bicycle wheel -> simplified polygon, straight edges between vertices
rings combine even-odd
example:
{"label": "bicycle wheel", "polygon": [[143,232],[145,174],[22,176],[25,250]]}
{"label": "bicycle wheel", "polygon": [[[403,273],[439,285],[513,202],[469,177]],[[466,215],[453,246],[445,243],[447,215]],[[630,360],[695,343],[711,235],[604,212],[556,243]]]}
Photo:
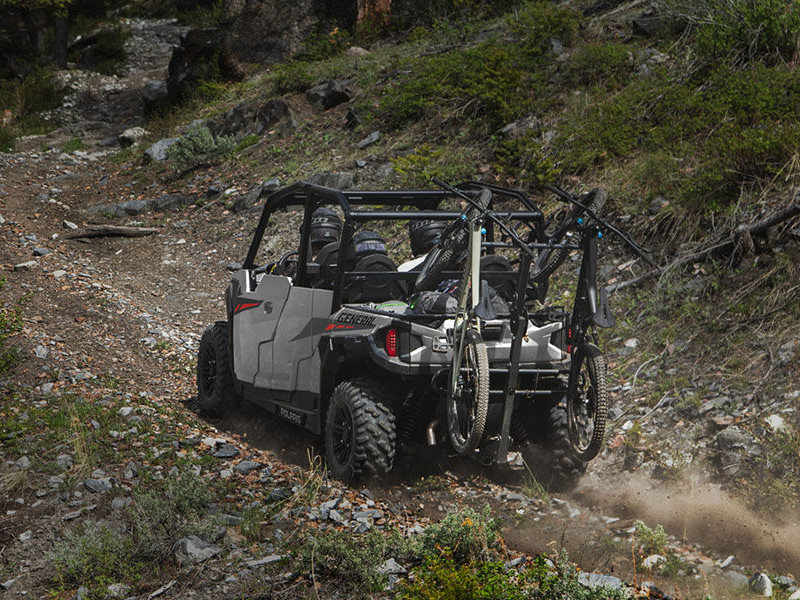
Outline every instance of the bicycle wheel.
{"label": "bicycle wheel", "polygon": [[605,359],[598,348],[592,344],[586,343],[578,346],[572,357],[567,394],[567,415],[570,442],[577,457],[584,461],[589,461],[597,455],[601,448],[605,431],[606,417],[608,409],[607,370]]}
{"label": "bicycle wheel", "polygon": [[[547,279],[566,260],[567,252],[566,248],[544,249],[537,259],[534,268],[534,273],[530,278],[540,280]],[[573,227],[575,221],[583,211],[575,206],[559,223],[555,228],[551,241],[555,243],[562,242],[561,238],[568,228]],[[587,194],[582,203],[595,213],[599,213],[607,200],[607,193],[602,188],[595,188]]]}
{"label": "bicycle wheel", "polygon": [[452,376],[448,392],[447,412],[448,434],[454,450],[460,455],[468,455],[476,449],[482,439],[488,410],[489,386],[489,371],[487,349],[478,331],[469,328],[466,333],[461,360],[457,366],[459,373],[454,388]]}
{"label": "bicycle wheel", "polygon": [[[458,220],[447,227],[442,233],[439,246],[430,251],[422,265],[414,286],[415,291],[433,290],[441,281],[443,272],[456,266],[468,248],[469,242],[469,229],[466,221]],[[491,192],[483,188],[475,201],[485,212],[491,199]],[[472,215],[478,208],[472,207],[467,212]]]}

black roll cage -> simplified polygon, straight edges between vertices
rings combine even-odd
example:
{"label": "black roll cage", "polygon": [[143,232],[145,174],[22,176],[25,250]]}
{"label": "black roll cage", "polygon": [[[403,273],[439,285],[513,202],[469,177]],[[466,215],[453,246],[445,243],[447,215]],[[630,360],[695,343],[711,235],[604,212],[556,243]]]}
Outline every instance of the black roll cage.
{"label": "black roll cage", "polygon": [[[451,221],[461,216],[461,212],[436,209],[444,199],[455,197],[452,192],[444,190],[345,191],[301,181],[272,192],[267,198],[243,265],[243,269],[252,270],[271,215],[278,210],[300,205],[304,209],[296,277],[297,285],[308,286],[308,269],[310,226],[314,211],[321,206],[339,206],[344,215],[343,227],[339,243],[340,251],[333,291],[332,311],[341,307],[345,277],[356,279],[360,277],[404,279],[416,278],[416,273],[346,271],[346,266],[351,250],[355,223],[379,220],[427,219],[441,221]],[[459,192],[470,197],[477,196],[481,188],[488,188],[492,193],[492,205],[498,200],[516,200],[524,210],[506,211],[493,211],[497,217],[524,223],[530,227],[533,239],[529,247],[552,247],[547,241],[544,231],[544,216],[540,209],[521,191],[494,185],[474,182],[465,182],[455,187]],[[489,253],[507,244],[495,241],[495,225],[490,219],[486,224],[486,237],[483,245]],[[460,273],[444,273],[453,278],[460,277]],[[385,207],[375,210],[375,205]]]}

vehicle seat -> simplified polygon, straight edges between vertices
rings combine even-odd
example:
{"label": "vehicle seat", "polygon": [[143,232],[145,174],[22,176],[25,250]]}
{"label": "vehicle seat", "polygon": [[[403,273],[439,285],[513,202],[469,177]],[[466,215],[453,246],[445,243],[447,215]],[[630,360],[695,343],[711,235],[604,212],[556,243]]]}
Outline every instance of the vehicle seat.
{"label": "vehicle seat", "polygon": [[[367,278],[349,282],[344,292],[345,302],[351,303],[380,302],[404,299],[407,293],[405,282],[396,279],[376,281]],[[396,264],[387,256],[383,254],[370,254],[358,260],[353,270],[361,272],[397,272]]]}
{"label": "vehicle seat", "polygon": [[339,242],[331,242],[322,247],[317,254],[316,260],[319,267],[319,273],[312,283],[312,287],[317,287],[327,289],[333,289],[334,284],[338,267],[339,249]]}

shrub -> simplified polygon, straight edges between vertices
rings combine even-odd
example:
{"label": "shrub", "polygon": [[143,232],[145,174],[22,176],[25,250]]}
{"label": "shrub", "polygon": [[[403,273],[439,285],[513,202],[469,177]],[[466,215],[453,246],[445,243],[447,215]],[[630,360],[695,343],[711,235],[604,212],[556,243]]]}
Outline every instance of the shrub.
{"label": "shrub", "polygon": [[610,89],[616,88],[627,81],[632,76],[632,59],[626,47],[616,42],[603,42],[601,43],[588,43],[579,47],[571,54],[562,71],[565,84],[573,86],[598,86]]}
{"label": "shrub", "polygon": [[304,42],[305,47],[304,51],[297,56],[298,59],[311,61],[324,60],[341,54],[347,50],[352,44],[353,39],[351,34],[346,30],[335,27],[330,32],[324,33],[316,33],[309,36]]}
{"label": "shrub", "polygon": [[488,562],[465,565],[457,563],[450,554],[446,553],[440,556],[429,557],[422,566],[414,570],[414,579],[404,584],[398,597],[401,600],[522,600],[530,597],[523,588],[523,581],[514,570],[505,570],[502,562]]}
{"label": "shrub", "polygon": [[556,39],[566,46],[572,45],[583,20],[581,13],[574,9],[561,7],[548,0],[534,0],[523,5],[509,20],[509,24],[513,33],[521,38],[523,47],[531,54],[540,54],[547,51],[551,39]]}
{"label": "shrub", "polygon": [[497,170],[501,174],[514,176],[519,182],[535,186],[540,186],[546,183],[553,183],[561,172],[561,168],[552,155],[544,149],[541,134],[538,130],[530,130],[515,138],[501,142],[496,150]]}
{"label": "shrub", "polygon": [[488,42],[474,48],[453,50],[438,56],[419,59],[413,67],[410,76],[395,85],[384,88],[378,111],[391,127],[397,128],[411,120],[437,115],[446,119],[450,117],[469,118],[482,117],[490,127],[497,128],[515,118],[523,105],[527,105],[528,101],[526,73],[510,45]]}
{"label": "shrub", "polygon": [[192,475],[184,473],[164,479],[149,489],[136,489],[133,494],[133,502],[127,509],[127,515],[132,525],[135,548],[137,555],[154,558],[162,558],[167,556],[174,542],[182,535],[206,533],[212,524],[207,518],[207,507],[211,499],[211,493],[204,482]]}
{"label": "shrub", "polygon": [[364,596],[372,592],[383,590],[387,577],[377,569],[390,557],[401,562],[411,555],[410,543],[396,530],[388,534],[384,531],[372,531],[361,537],[348,532],[331,530],[310,539],[294,552],[306,571],[314,571],[315,575],[336,579],[346,586],[353,593]]}
{"label": "shrub", "polygon": [[644,522],[638,519],[635,523],[636,536],[639,538],[639,543],[644,552],[648,554],[655,554],[663,552],[667,543],[667,536],[663,526],[659,524],[652,528],[648,527]]}
{"label": "shrub", "polygon": [[791,60],[797,50],[800,37],[800,4],[785,0],[672,0],[669,4],[675,16],[694,29],[694,42],[698,57],[712,64],[718,59],[731,58],[734,62],[741,63],[767,58],[770,62],[781,60]]}
{"label": "shrub", "polygon": [[270,78],[275,94],[283,94],[291,92],[303,92],[310,88],[314,85],[316,78],[312,71],[308,62],[302,61],[292,61],[294,62],[282,63],[273,65]]}
{"label": "shrub", "polygon": [[549,567],[547,557],[543,554],[536,559],[533,566],[528,572],[528,576],[537,589],[533,597],[539,600],[628,600],[632,597],[629,592],[624,589],[614,589],[604,586],[592,588],[585,587],[579,582],[577,566],[569,561],[566,551],[563,551],[555,562],[555,571]]}
{"label": "shrub", "polygon": [[47,556],[56,569],[57,578],[60,584],[79,584],[89,588],[100,587],[123,580],[129,581],[138,579],[142,565],[134,561],[132,541],[124,538],[107,527],[91,522],[87,522],[73,530],[69,530],[61,541],[57,542]]}
{"label": "shrub", "polygon": [[45,133],[56,126],[55,121],[46,121],[40,113],[51,110],[59,106],[64,95],[62,91],[56,90],[52,77],[52,71],[45,69],[38,69],[20,82],[3,81],[0,87],[0,115],[7,110],[11,112],[12,120],[9,125],[0,125],[0,151],[11,151],[14,147],[14,140],[19,136]]}
{"label": "shrub", "polygon": [[624,159],[637,152],[664,153],[685,158],[678,173],[672,164],[672,175],[667,179],[684,207],[697,212],[721,210],[735,200],[740,185],[762,177],[774,177],[795,154],[797,136],[800,132],[800,74],[786,67],[757,65],[747,70],[734,70],[722,64],[704,79],[675,79],[665,68],[655,69],[647,80],[638,80],[565,120],[561,134],[555,142],[555,157],[563,162],[564,170],[578,172],[599,166],[611,160]]}
{"label": "shrub", "polygon": [[500,520],[489,518],[490,510],[487,506],[480,514],[469,507],[447,515],[438,523],[429,525],[424,531],[420,537],[417,548],[418,553],[424,556],[436,556],[442,554],[448,554],[455,561],[460,564],[483,559],[495,551],[498,543],[498,534],[500,527]]}
{"label": "shrub", "polygon": [[126,53],[124,47],[125,42],[131,37],[131,32],[127,29],[119,26],[108,29],[105,29],[97,33],[97,42],[91,49],[100,57],[100,61],[93,67],[94,71],[108,75],[121,74],[126,58]]}
{"label": "shrub", "polygon": [[167,149],[167,158],[175,163],[176,167],[180,170],[187,170],[215,163],[224,158],[232,157],[236,145],[233,136],[223,136],[215,137],[206,126],[196,126]]}

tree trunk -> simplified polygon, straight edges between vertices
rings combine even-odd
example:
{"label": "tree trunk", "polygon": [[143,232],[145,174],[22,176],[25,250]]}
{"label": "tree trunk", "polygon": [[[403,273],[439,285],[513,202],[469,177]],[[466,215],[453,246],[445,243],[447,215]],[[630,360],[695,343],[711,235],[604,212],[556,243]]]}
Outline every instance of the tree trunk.
{"label": "tree trunk", "polygon": [[391,10],[391,0],[358,0],[358,9],[357,22],[360,24],[365,24],[383,26],[388,21]]}
{"label": "tree trunk", "polygon": [[56,14],[54,27],[55,33],[55,66],[59,69],[65,69],[67,65],[68,29],[68,18],[66,14],[62,15]]}

